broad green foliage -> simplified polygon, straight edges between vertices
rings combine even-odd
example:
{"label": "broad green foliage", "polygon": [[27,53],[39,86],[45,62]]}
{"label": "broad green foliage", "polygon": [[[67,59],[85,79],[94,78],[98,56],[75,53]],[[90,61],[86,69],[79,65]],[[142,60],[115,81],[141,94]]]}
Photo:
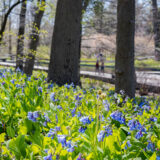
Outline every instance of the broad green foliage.
{"label": "broad green foliage", "polygon": [[72,84],[59,87],[54,84],[47,84],[44,74],[30,77],[27,77],[18,71],[16,73],[10,70],[1,70],[0,73],[0,135],[0,159],[5,160],[10,160],[14,159],[19,160],[59,160],[116,160],[143,159],[158,160],[160,156],[160,115],[159,111],[160,107],[158,100],[143,98],[145,97],[138,97],[132,100],[128,98],[125,98],[123,92],[119,95],[115,94],[112,90],[105,91],[94,88],[88,88],[82,89],[78,87],[74,88]]}

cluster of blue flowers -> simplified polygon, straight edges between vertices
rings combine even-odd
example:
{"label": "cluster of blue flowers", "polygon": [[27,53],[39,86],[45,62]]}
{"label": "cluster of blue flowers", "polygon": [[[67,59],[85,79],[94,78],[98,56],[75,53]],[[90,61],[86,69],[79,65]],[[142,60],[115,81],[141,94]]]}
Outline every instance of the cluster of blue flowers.
{"label": "cluster of blue flowers", "polygon": [[97,136],[98,142],[103,141],[105,137],[109,137],[107,136],[112,135],[112,130],[110,126],[106,126],[105,128],[104,126],[105,130],[101,130],[99,134]]}
{"label": "cluster of blue flowers", "polygon": [[143,133],[147,134],[146,133],[146,128],[145,130],[144,126],[141,125],[139,121],[133,119],[129,121],[128,124],[129,127],[131,131],[136,130],[137,130],[136,136],[134,136],[138,139],[141,139],[139,138],[143,137]]}
{"label": "cluster of blue flowers", "polygon": [[139,130],[143,127],[142,126],[139,121],[138,121],[134,119],[133,119],[129,121],[128,124],[129,127],[131,131],[135,130]]}
{"label": "cluster of blue flowers", "polygon": [[148,141],[147,150],[151,150],[153,153],[155,149],[155,147],[154,143],[150,142],[152,141]]}
{"label": "cluster of blue flowers", "polygon": [[55,93],[51,93],[50,96],[50,100],[54,102],[58,101],[58,99],[55,99]]}
{"label": "cluster of blue flowers", "polygon": [[83,124],[83,125],[90,124],[91,124],[91,122],[88,116],[85,116],[80,118],[80,122],[84,123]]}
{"label": "cluster of blue flowers", "polygon": [[33,111],[35,112],[28,112],[28,116],[27,114],[28,119],[34,122],[36,122],[38,117],[39,117],[39,112],[37,111]]}
{"label": "cluster of blue flowers", "polygon": [[114,112],[110,114],[112,115],[110,115],[112,119],[117,121],[121,123],[121,124],[125,124],[125,119],[121,112],[117,111]]}
{"label": "cluster of blue flowers", "polygon": [[151,117],[149,120],[153,122],[156,122],[157,120],[157,118],[155,117]]}
{"label": "cluster of blue flowers", "polygon": [[[84,116],[79,119],[82,124],[84,125],[91,124],[91,121],[93,121],[93,118],[90,120],[88,116]],[[81,126],[79,129],[80,134],[81,133],[84,133],[87,128],[87,126]],[[80,112],[79,115],[76,116],[81,116],[81,114]]]}

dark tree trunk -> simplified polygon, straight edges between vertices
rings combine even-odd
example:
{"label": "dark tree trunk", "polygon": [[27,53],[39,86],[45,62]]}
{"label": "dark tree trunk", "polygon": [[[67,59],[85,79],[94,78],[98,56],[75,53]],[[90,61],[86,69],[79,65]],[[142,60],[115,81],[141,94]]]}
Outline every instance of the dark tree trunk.
{"label": "dark tree trunk", "polygon": [[27,55],[25,64],[24,73],[26,73],[28,75],[32,75],[33,70],[34,66],[35,57],[37,48],[38,47],[39,39],[39,34],[41,22],[45,9],[45,2],[47,1],[43,0],[40,2],[40,0],[39,1],[39,3],[41,3],[41,7],[36,7],[34,19],[32,26],[32,31],[30,37],[29,50],[29,54]]}
{"label": "dark tree trunk", "polygon": [[11,60],[12,58],[12,41],[11,28],[11,23],[12,25],[11,21],[11,17],[9,17],[9,53]]}
{"label": "dark tree trunk", "polygon": [[1,25],[0,34],[0,45],[1,45],[4,34],[4,33],[6,26],[9,15],[14,8],[21,3],[25,1],[26,0],[16,0],[18,1],[14,3],[8,10],[4,16],[4,18]]}
{"label": "dark tree trunk", "polygon": [[152,0],[153,19],[153,26],[154,38],[155,52],[155,59],[158,61],[160,61],[160,18],[158,10],[157,1],[158,0]]}
{"label": "dark tree trunk", "polygon": [[[8,49],[9,53],[11,59],[12,61],[12,39],[11,30],[12,20],[10,15],[9,20],[9,49],[8,47],[9,51]],[[11,0],[9,0],[9,9],[11,5]]]}
{"label": "dark tree trunk", "polygon": [[17,48],[16,63],[16,69],[18,68],[22,70],[23,70],[23,57],[24,53],[23,55],[24,47],[24,39],[25,27],[26,11],[27,1],[26,1],[22,3],[20,15],[19,29],[18,33]]}
{"label": "dark tree trunk", "polygon": [[67,83],[69,84],[73,82],[76,86],[80,84],[80,59],[81,37],[81,30],[82,8],[82,0],[58,0],[56,12],[55,24],[54,29],[52,42],[49,69],[48,76],[48,80],[57,83],[58,85],[62,85]]}
{"label": "dark tree trunk", "polygon": [[117,27],[117,41],[116,60],[115,71],[116,77],[116,81],[115,86],[116,90],[119,94],[120,90],[126,91],[125,92],[125,94],[130,97],[134,97],[135,95],[135,86],[136,82],[135,77],[134,58],[134,45],[135,25],[135,0],[118,0],[118,6],[117,11],[118,9],[117,22],[118,20]]}

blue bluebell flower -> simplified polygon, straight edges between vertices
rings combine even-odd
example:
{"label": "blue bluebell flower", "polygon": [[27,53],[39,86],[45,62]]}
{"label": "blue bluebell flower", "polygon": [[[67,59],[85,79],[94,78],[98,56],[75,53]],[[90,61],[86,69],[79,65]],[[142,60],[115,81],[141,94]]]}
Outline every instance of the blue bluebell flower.
{"label": "blue bluebell flower", "polygon": [[82,117],[80,118],[80,122],[84,123],[83,124],[83,125],[88,124],[92,123],[91,122],[88,116],[84,117]]}
{"label": "blue bluebell flower", "polygon": [[4,74],[1,76],[4,78],[6,78],[6,75]]}
{"label": "blue bluebell flower", "polygon": [[56,133],[55,133],[54,129],[51,128],[49,132],[48,133],[48,137],[52,137],[50,138],[53,139]]}
{"label": "blue bluebell flower", "polygon": [[67,147],[67,151],[69,152],[73,152],[75,147],[78,147],[76,145],[72,145],[71,141],[67,141],[65,144],[65,147]]}
{"label": "blue bluebell flower", "polygon": [[81,152],[76,160],[82,160],[82,155]]}
{"label": "blue bluebell flower", "polygon": [[82,116],[81,112],[77,112],[77,117],[81,117]]}
{"label": "blue bluebell flower", "polygon": [[44,115],[45,121],[50,122],[50,120],[47,114],[45,112]]}
{"label": "blue bluebell flower", "polygon": [[70,85],[68,84],[65,84],[64,87],[66,87],[68,89],[73,86]]}
{"label": "blue bluebell flower", "polygon": [[34,122],[36,122],[36,118],[34,117],[33,112],[28,112],[28,116],[27,114],[28,119]]}
{"label": "blue bluebell flower", "polygon": [[117,111],[114,112],[110,114],[112,115],[110,115],[112,119],[113,119],[120,122],[121,124],[125,124],[125,119],[121,112]]}
{"label": "blue bluebell flower", "polygon": [[74,147],[75,146],[72,146],[66,150],[69,152],[73,152],[75,150]]}
{"label": "blue bluebell flower", "polygon": [[136,139],[141,139],[139,138],[143,137],[143,134],[141,130],[137,132],[135,136]]}
{"label": "blue bluebell flower", "polygon": [[55,101],[55,93],[51,93],[50,95],[50,99],[51,101]]}
{"label": "blue bluebell flower", "polygon": [[117,99],[118,99],[118,94],[116,93],[114,93],[114,98]]}
{"label": "blue bluebell flower", "polygon": [[69,148],[72,147],[71,141],[67,141],[65,145],[65,146]]}
{"label": "blue bluebell flower", "polygon": [[111,127],[107,126],[104,127],[106,134],[106,136],[112,135],[112,131]]}
{"label": "blue bluebell flower", "polygon": [[144,105],[143,108],[147,111],[148,111],[152,108],[148,105]]}
{"label": "blue bluebell flower", "polygon": [[56,113],[56,123],[58,123],[58,117]]}
{"label": "blue bluebell flower", "polygon": [[34,111],[33,114],[33,116],[36,120],[39,116],[39,112],[38,111]]}
{"label": "blue bluebell flower", "polygon": [[97,136],[99,143],[101,140],[102,142],[104,138],[109,136],[112,135],[112,129],[108,126],[103,127],[106,129],[101,131],[100,132]]}
{"label": "blue bluebell flower", "polygon": [[45,121],[43,124],[43,126],[47,127],[45,126],[47,126],[47,122]]}
{"label": "blue bluebell flower", "polygon": [[62,129],[60,127],[56,126],[55,129],[55,131],[60,131]]}
{"label": "blue bluebell flower", "polygon": [[83,92],[83,94],[86,94],[87,93],[84,89]]}
{"label": "blue bluebell flower", "polygon": [[160,160],[160,156],[156,156],[156,160]]}
{"label": "blue bluebell flower", "polygon": [[47,126],[47,123],[50,122],[51,122],[47,114],[45,112],[44,114],[44,118],[45,122],[42,124],[45,126]]}
{"label": "blue bluebell flower", "polygon": [[73,118],[75,115],[76,109],[78,107],[74,107],[76,108],[74,108],[73,109],[71,112]]}
{"label": "blue bluebell flower", "polygon": [[81,133],[84,133],[87,128],[88,127],[81,126],[79,129],[80,134]]}
{"label": "blue bluebell flower", "polygon": [[52,155],[50,153],[50,155],[43,157],[43,160],[52,160]]}
{"label": "blue bluebell flower", "polygon": [[120,90],[120,92],[118,92],[122,95],[125,95],[125,91],[124,90]]}
{"label": "blue bluebell flower", "polygon": [[103,100],[103,104],[106,112],[107,111],[108,112],[110,108],[108,107],[110,106],[107,100]]}
{"label": "blue bluebell flower", "polygon": [[127,147],[131,147],[131,145],[130,140],[129,142],[128,140],[125,146],[125,149],[129,148]]}
{"label": "blue bluebell flower", "polygon": [[151,116],[150,121],[155,122],[157,121],[157,118],[155,117],[152,118]]}
{"label": "blue bluebell flower", "polygon": [[139,121],[133,119],[129,121],[128,124],[129,127],[131,131],[136,130],[138,130],[142,128],[142,126],[139,122]]}
{"label": "blue bluebell flower", "polygon": [[11,79],[11,83],[14,84],[15,82],[14,78],[12,81]]}
{"label": "blue bluebell flower", "polygon": [[148,141],[147,150],[151,150],[153,152],[155,149],[155,145],[150,141]]}
{"label": "blue bluebell flower", "polygon": [[31,77],[27,77],[29,78],[26,80],[31,81]]}
{"label": "blue bluebell flower", "polygon": [[81,95],[81,94],[79,94],[75,96],[75,98],[78,102],[79,101],[83,98]]}
{"label": "blue bluebell flower", "polygon": [[103,130],[101,131],[100,132],[97,136],[98,140],[98,142],[103,141],[103,140],[105,137],[105,131]]}
{"label": "blue bluebell flower", "polygon": [[58,143],[61,143],[63,147],[66,145],[66,136],[64,135],[57,135],[58,141]]}
{"label": "blue bluebell flower", "polygon": [[20,85],[18,84],[16,84],[16,88],[20,88]]}
{"label": "blue bluebell flower", "polygon": [[18,67],[16,70],[16,72],[22,72],[22,70]]}
{"label": "blue bluebell flower", "polygon": [[42,87],[38,87],[38,91],[42,93]]}
{"label": "blue bluebell flower", "polygon": [[139,111],[137,114],[139,115],[143,115],[143,111]]}
{"label": "blue bluebell flower", "polygon": [[58,104],[57,109],[62,110],[63,110],[61,106],[59,105]]}
{"label": "blue bluebell flower", "polygon": [[48,153],[49,150],[47,149],[43,150],[46,152],[44,153]]}
{"label": "blue bluebell flower", "polygon": [[48,89],[49,89],[53,88],[54,84],[53,86],[53,83],[52,83],[48,85]]}

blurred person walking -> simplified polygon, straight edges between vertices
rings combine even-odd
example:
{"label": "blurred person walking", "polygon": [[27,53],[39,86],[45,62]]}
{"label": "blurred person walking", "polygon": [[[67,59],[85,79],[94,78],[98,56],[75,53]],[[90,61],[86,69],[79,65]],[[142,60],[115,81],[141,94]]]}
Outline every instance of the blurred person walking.
{"label": "blurred person walking", "polygon": [[98,72],[99,74],[99,60],[96,61],[95,69],[95,73]]}

